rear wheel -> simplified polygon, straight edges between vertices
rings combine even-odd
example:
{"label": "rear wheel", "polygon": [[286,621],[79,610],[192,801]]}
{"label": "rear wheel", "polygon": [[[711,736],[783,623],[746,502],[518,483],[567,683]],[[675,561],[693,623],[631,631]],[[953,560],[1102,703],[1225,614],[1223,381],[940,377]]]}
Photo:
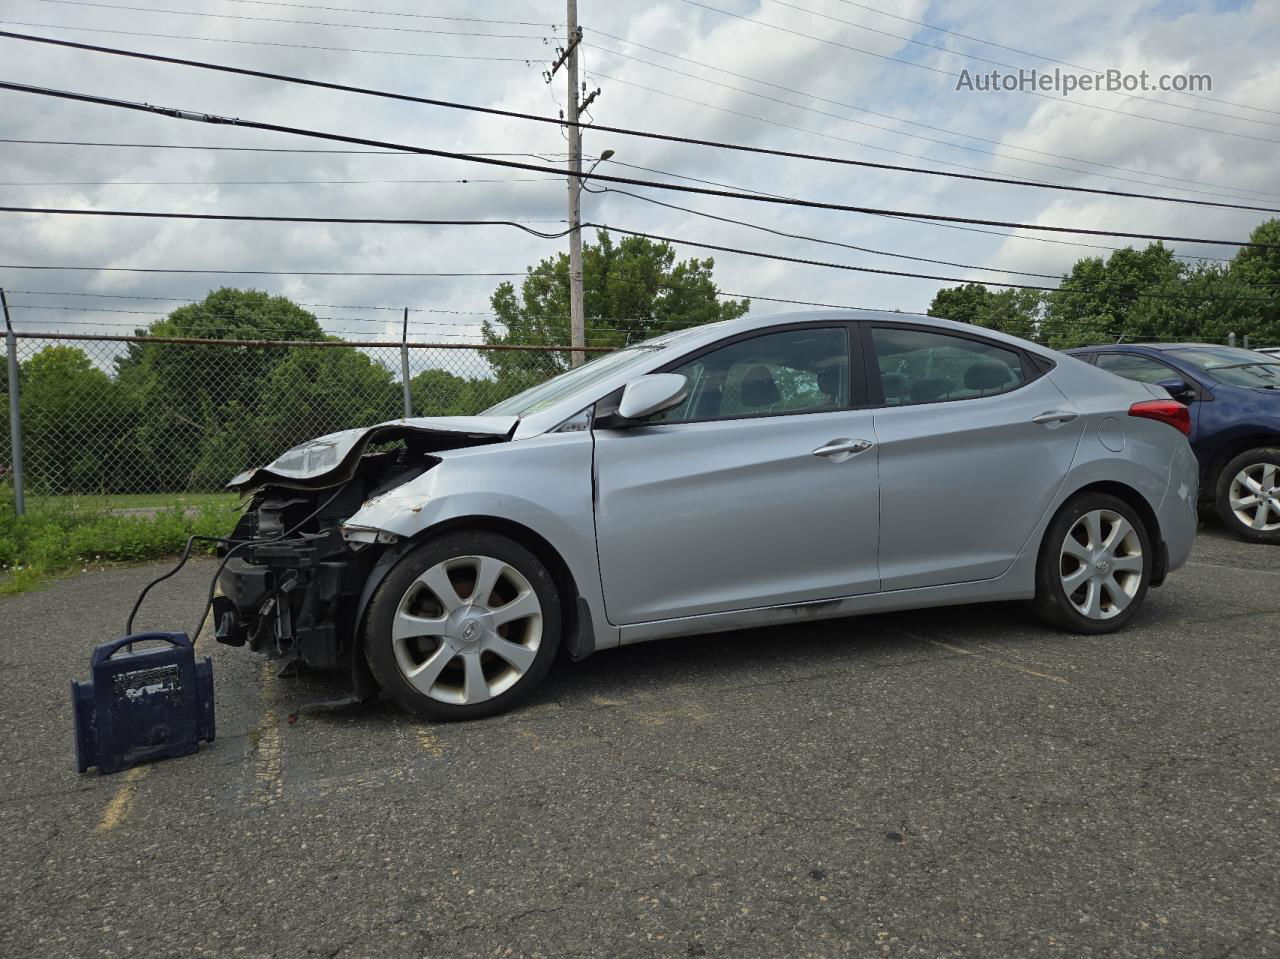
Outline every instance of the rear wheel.
{"label": "rear wheel", "polygon": [[456,531],[426,542],[406,555],[387,576],[370,603],[364,634],[365,654],[375,678],[393,701],[416,716],[443,721],[480,718],[508,710],[529,694],[550,668],[560,641],[560,604],[552,578],[543,564],[525,548],[501,535],[483,531]]}
{"label": "rear wheel", "polygon": [[1219,516],[1228,529],[1242,539],[1262,543],[1280,543],[1280,448],[1259,448],[1243,453],[1228,462],[1218,477],[1215,493],[1215,503]]}
{"label": "rear wheel", "polygon": [[1150,534],[1140,516],[1125,502],[1108,494],[1092,493],[1079,496],[1065,505],[1051,523],[1041,545],[1036,574],[1037,593],[1032,605],[1039,616],[1053,626],[1076,633],[1099,634],[1119,630],[1134,616],[1144,601],[1151,577],[1153,554]]}

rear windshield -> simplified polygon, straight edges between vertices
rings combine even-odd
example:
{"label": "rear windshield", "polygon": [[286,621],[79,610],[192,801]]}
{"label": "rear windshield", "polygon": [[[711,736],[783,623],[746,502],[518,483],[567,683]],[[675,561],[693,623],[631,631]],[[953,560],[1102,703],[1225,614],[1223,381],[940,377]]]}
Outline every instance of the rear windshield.
{"label": "rear windshield", "polygon": [[1193,365],[1221,383],[1236,386],[1280,390],[1280,358],[1248,350],[1228,347],[1204,347],[1168,351],[1174,356]]}

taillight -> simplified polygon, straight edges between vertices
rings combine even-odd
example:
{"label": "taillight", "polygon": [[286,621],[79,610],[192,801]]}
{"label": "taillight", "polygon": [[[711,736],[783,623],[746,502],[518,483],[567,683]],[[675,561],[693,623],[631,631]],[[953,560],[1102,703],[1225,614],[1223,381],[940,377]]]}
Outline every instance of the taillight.
{"label": "taillight", "polygon": [[1153,400],[1134,403],[1129,410],[1129,415],[1159,421],[1171,426],[1188,436],[1191,432],[1191,419],[1189,409],[1180,402],[1171,399],[1167,400]]}

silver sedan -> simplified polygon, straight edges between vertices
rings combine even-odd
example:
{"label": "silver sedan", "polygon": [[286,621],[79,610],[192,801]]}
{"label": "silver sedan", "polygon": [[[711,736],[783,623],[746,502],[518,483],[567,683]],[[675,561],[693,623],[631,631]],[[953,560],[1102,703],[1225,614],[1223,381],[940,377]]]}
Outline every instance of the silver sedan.
{"label": "silver sedan", "polygon": [[253,498],[225,564],[215,608],[219,640],[315,667],[348,669],[357,695],[385,694],[416,715],[441,720],[476,718],[508,709],[529,693],[562,650],[575,659],[621,644],[770,624],[962,603],[1025,600],[1048,624],[1084,634],[1116,631],[1136,616],[1148,591],[1186,561],[1196,529],[1197,474],[1185,408],[1157,388],[1126,381],[1035,344],[966,324],[847,310],[750,318],[677,332],[603,356],[473,416],[399,420],[316,439],[232,481]]}

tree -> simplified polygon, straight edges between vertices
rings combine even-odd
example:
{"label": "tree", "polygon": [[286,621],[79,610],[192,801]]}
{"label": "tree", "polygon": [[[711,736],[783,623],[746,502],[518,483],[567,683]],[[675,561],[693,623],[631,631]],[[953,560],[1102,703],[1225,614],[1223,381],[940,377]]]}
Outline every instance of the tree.
{"label": "tree", "polygon": [[[1155,327],[1184,325],[1175,316],[1178,303],[1186,304],[1181,287],[1184,266],[1163,243],[1157,242],[1140,251],[1129,248],[1118,250],[1106,258],[1090,257],[1079,260],[1047,299],[1043,329],[1047,342],[1060,348],[1115,339],[1122,335],[1132,338],[1147,339],[1155,336]],[[1162,299],[1166,303],[1164,308],[1152,305]],[[1151,298],[1139,294],[1157,294]]]}
{"label": "tree", "polygon": [[121,487],[122,460],[127,454],[132,412],[119,386],[80,349],[62,345],[46,347],[22,364],[20,378],[25,464],[30,488],[50,491],[111,492]]}
{"label": "tree", "polygon": [[[275,368],[290,358],[291,348],[133,343],[117,362],[118,381],[142,411],[133,437],[139,453],[138,461],[149,469],[149,475],[139,475],[142,488],[200,485],[218,486],[266,451],[242,460],[239,452],[254,449],[252,440],[228,436],[237,432],[253,434],[262,391]],[[325,336],[314,316],[286,298],[257,291],[224,288],[210,293],[202,302],[181,307],[140,333],[157,337],[260,340],[319,340]]]}
{"label": "tree", "polygon": [[1280,220],[1270,219],[1255,228],[1249,238],[1252,243],[1266,245],[1262,247],[1243,247],[1238,250],[1230,266],[1231,275],[1250,291],[1251,297],[1265,301],[1252,304],[1256,320],[1256,328],[1238,330],[1270,343],[1280,343]]}
{"label": "tree", "polygon": [[[596,244],[586,244],[583,249],[584,309],[589,346],[622,346],[668,331],[739,317],[750,310],[749,300],[720,300],[712,276],[714,259],[678,261],[671,245],[641,237],[626,237],[616,243],[607,231],[599,230]],[[483,324],[486,344],[526,344],[564,346],[570,342],[569,266],[566,253],[545,259],[529,270],[518,294],[510,282],[501,283],[490,299],[498,322]],[[503,394],[509,394],[569,368],[567,352],[534,353],[493,351],[487,356],[497,371]]]}
{"label": "tree", "polygon": [[1017,289],[993,291],[978,283],[969,283],[961,286],[939,290],[927,311],[929,315],[998,330],[1029,339],[1037,338],[1044,300],[1041,291]]}

